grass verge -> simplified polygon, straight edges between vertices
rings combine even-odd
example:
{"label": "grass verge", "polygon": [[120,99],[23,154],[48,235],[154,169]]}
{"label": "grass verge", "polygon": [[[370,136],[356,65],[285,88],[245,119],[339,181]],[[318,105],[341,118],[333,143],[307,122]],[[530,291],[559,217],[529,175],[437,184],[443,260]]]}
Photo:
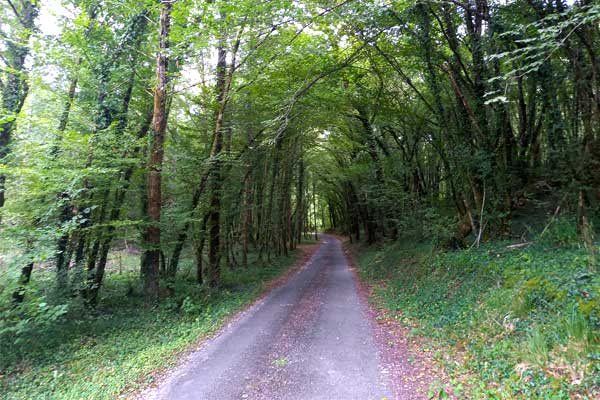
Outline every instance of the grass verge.
{"label": "grass verge", "polygon": [[398,242],[378,247],[354,249],[361,279],[374,286],[373,301],[412,329],[411,334],[430,338],[450,354],[460,354],[461,363],[447,362],[445,366],[455,386],[462,388],[458,397],[500,399],[545,399],[600,398],[600,275],[593,270],[588,252],[576,243],[553,240],[552,234],[549,239],[521,248],[507,248],[507,243],[496,242],[474,249],[443,253],[435,252],[430,245]]}

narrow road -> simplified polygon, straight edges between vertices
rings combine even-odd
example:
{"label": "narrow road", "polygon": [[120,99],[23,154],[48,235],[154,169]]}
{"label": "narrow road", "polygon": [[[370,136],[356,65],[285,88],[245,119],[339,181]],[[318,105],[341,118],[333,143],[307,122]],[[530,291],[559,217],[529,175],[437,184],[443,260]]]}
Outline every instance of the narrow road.
{"label": "narrow road", "polygon": [[378,351],[364,306],[359,298],[354,280],[342,250],[340,241],[330,236],[324,236],[324,243],[301,271],[294,275],[282,286],[274,290],[263,300],[250,309],[197,352],[193,353],[185,364],[176,370],[160,385],[145,397],[149,399],[195,400],[208,399],[222,400],[235,399],[362,400],[391,398],[386,375],[381,372]]}

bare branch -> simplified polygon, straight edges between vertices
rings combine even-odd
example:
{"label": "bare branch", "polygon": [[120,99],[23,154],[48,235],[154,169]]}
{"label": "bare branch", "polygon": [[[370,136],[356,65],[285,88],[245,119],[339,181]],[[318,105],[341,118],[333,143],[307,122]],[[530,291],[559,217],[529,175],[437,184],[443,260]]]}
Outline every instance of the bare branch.
{"label": "bare branch", "polygon": [[15,6],[12,2],[11,0],[6,0],[10,7],[13,11],[15,15],[19,21],[24,27],[25,25],[25,24],[20,14]]}
{"label": "bare branch", "polygon": [[17,10],[15,6],[12,2],[11,0],[6,0],[9,5],[13,11],[17,18],[21,19],[20,13]]}

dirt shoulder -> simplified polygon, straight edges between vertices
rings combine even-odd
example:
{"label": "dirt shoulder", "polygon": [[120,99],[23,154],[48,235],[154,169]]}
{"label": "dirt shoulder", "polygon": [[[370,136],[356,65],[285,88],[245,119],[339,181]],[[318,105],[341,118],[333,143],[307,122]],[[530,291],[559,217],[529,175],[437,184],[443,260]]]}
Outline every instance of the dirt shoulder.
{"label": "dirt shoulder", "polygon": [[399,400],[407,400],[447,398],[456,398],[452,393],[454,392],[449,382],[449,378],[441,363],[436,357],[447,357],[441,349],[437,349],[432,342],[424,338],[416,336],[411,333],[412,327],[401,320],[401,315],[391,313],[376,302],[374,294],[375,286],[360,279],[356,262],[356,254],[360,251],[360,247],[349,243],[347,238],[337,237],[343,241],[343,248],[355,278],[360,297],[366,305],[376,341],[380,350],[382,366],[389,374],[391,386],[394,391],[395,398]]}

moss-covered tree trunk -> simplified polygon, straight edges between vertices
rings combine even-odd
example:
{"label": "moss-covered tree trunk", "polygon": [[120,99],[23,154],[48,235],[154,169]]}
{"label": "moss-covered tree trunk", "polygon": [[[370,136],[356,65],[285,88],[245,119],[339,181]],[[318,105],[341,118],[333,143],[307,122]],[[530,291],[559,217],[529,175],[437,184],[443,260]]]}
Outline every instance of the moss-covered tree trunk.
{"label": "moss-covered tree trunk", "polygon": [[160,16],[160,38],[159,49],[156,60],[156,76],[157,82],[154,92],[154,107],[150,151],[148,166],[147,201],[147,221],[148,225],[144,236],[146,240],[146,248],[142,267],[144,282],[144,291],[147,301],[154,301],[158,299],[159,293],[159,274],[161,247],[161,231],[160,227],[162,202],[162,173],[164,154],[164,144],[167,125],[167,110],[168,70],[169,58],[168,56],[172,1],[162,1]]}

